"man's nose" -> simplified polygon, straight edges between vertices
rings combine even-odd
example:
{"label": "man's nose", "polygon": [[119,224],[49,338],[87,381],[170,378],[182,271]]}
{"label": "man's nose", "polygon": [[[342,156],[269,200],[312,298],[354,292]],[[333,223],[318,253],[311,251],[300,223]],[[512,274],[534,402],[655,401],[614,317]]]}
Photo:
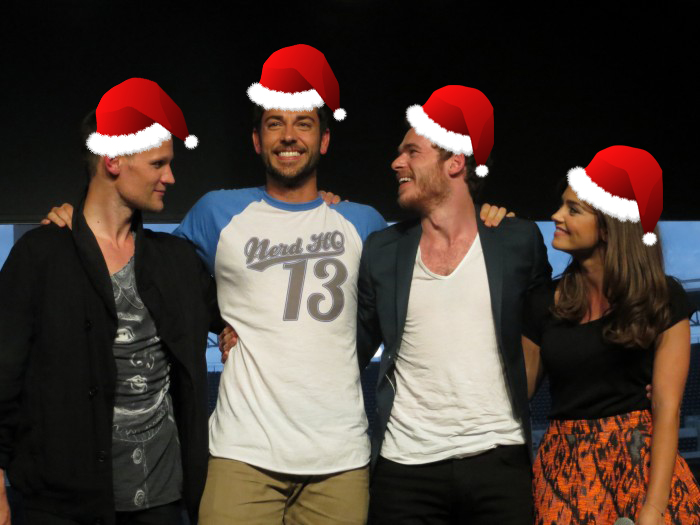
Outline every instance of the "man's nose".
{"label": "man's nose", "polygon": [[173,172],[171,167],[169,166],[168,166],[161,180],[164,184],[174,184],[175,180]]}
{"label": "man's nose", "polygon": [[394,171],[398,171],[401,167],[405,166],[404,158],[404,154],[401,154],[395,158],[391,163],[391,167]]}
{"label": "man's nose", "polygon": [[282,139],[282,142],[286,144],[294,143],[297,141],[296,134],[296,133],[293,126],[287,126],[285,130],[284,131],[284,135]]}

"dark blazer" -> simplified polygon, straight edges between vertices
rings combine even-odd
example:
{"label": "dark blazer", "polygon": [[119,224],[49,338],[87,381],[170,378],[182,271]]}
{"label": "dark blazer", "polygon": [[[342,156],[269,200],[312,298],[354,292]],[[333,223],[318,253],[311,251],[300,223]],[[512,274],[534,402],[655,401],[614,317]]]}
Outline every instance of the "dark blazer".
{"label": "dark blazer", "polygon": [[[422,230],[419,219],[401,223],[370,235],[364,244],[359,273],[358,290],[358,358],[361,370],[367,365],[380,343],[384,343],[377,388],[377,415],[372,433],[372,467],[376,464],[392,408],[395,393],[394,386],[395,361],[400,349],[406,318],[414,265]],[[534,223],[519,219],[505,219],[497,228],[487,228],[477,216],[478,229],[487,271],[497,343],[505,368],[506,383],[516,419],[522,424],[530,451],[532,447],[526,377],[521,342],[521,318],[524,296],[529,289],[551,282],[551,271],[541,233]]]}
{"label": "dark blazer", "polygon": [[[21,493],[26,507],[46,511],[80,522],[113,524],[114,512],[111,457],[112,425],[116,369],[112,350],[117,328],[116,308],[107,267],[94,235],[83,218],[81,205],[74,214],[73,231],[45,225],[25,234],[14,246],[0,274],[0,468],[6,469],[13,487]],[[184,500],[194,521],[205,481],[208,457],[206,346],[211,317],[218,321],[214,282],[188,242],[170,235],[143,230],[137,213],[132,227],[136,230],[135,269],[139,293],[154,319],[161,338],[171,357],[170,388],[180,440],[184,480]]]}

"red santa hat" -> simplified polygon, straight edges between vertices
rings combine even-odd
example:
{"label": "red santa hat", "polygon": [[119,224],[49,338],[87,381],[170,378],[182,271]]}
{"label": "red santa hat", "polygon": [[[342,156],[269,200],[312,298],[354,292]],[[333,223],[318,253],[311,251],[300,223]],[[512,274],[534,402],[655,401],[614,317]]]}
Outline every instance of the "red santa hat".
{"label": "red santa hat", "polygon": [[487,97],[479,90],[459,85],[448,85],[433,92],[429,99],[423,106],[415,105],[407,109],[407,119],[416,132],[441,147],[456,154],[474,155],[477,165],[476,174],[481,177],[488,175],[488,169],[485,164],[493,147],[494,137],[494,125],[493,108]]}
{"label": "red santa hat", "polygon": [[346,115],[345,109],[340,108],[339,97],[339,85],[323,53],[308,45],[301,44],[283,48],[271,54],[263,66],[260,82],[252,84],[247,91],[249,98],[255,103],[266,109],[276,109],[292,111],[307,111],[321,107],[325,104],[331,109],[336,120],[343,120]]}
{"label": "red santa hat", "polygon": [[641,222],[644,232],[643,243],[651,247],[658,241],[653,231],[659,219],[663,206],[663,194],[662,171],[658,163],[651,154],[644,150],[625,146],[613,146],[598,152],[586,168],[576,167],[570,170],[567,176],[569,185],[579,198],[598,210],[621,221]]}
{"label": "red santa hat", "polygon": [[187,148],[192,149],[198,145],[197,137],[188,133],[184,117],[180,109],[164,91],[155,82],[140,78],[131,78],[110,89],[101,99],[96,111],[97,131],[88,137],[87,146],[92,153],[111,157],[136,153],[159,147],[164,142],[170,139],[172,134],[184,141]]}

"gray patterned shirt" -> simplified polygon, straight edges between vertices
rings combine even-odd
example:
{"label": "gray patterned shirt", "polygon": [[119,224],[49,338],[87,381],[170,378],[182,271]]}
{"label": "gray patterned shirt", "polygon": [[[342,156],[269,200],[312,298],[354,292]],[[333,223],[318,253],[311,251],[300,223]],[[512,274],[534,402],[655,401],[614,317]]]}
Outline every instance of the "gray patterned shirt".
{"label": "gray patterned shirt", "polygon": [[170,503],[180,499],[182,494],[182,472],[180,448],[169,389],[170,381],[170,364],[169,357],[159,338],[154,320],[137,293],[133,256],[126,266],[111,276],[118,321],[118,328],[113,348],[117,371],[112,441],[113,477],[116,511],[133,511]]}

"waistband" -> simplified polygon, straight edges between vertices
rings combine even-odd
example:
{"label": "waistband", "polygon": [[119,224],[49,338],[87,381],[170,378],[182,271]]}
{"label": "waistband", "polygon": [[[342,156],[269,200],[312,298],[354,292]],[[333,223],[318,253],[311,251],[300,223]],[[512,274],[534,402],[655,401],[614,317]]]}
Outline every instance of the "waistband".
{"label": "waistband", "polygon": [[551,420],[547,432],[550,434],[585,435],[610,433],[629,430],[631,428],[635,428],[645,433],[651,433],[652,419],[650,410],[640,410],[608,417],[596,419],[566,420]]}

